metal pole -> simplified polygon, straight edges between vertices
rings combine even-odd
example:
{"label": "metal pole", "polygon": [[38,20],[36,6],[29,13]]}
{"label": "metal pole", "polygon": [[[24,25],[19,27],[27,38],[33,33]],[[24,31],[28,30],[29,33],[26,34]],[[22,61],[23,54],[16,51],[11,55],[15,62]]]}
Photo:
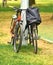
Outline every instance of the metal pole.
{"label": "metal pole", "polygon": [[[21,19],[23,22],[23,28],[22,26],[23,31],[25,30],[26,22],[26,10],[29,6],[29,0],[21,0],[21,8],[22,10],[21,15]],[[22,45],[27,45],[27,41],[25,39],[26,35],[27,37],[28,30],[26,30],[24,34],[23,32],[23,35]]]}

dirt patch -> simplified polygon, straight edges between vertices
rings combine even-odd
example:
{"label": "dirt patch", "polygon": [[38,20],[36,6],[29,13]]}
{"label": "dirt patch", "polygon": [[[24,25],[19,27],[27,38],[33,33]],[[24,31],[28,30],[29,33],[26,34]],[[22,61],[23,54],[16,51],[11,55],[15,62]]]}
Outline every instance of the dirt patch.
{"label": "dirt patch", "polygon": [[53,20],[51,18],[53,14],[53,13],[41,13],[41,16],[42,24],[52,24],[53,22]]}
{"label": "dirt patch", "polygon": [[53,56],[53,44],[47,42],[42,40],[39,40],[38,43],[38,48],[41,48],[40,54],[48,54],[48,55],[52,54]]}

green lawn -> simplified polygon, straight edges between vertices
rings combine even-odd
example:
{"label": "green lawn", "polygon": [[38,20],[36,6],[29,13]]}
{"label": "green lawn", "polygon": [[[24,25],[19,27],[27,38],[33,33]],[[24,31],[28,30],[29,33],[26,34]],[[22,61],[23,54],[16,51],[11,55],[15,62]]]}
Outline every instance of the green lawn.
{"label": "green lawn", "polygon": [[[51,0],[36,0],[36,4],[37,6],[40,10],[40,12],[53,12],[53,1]],[[13,6],[20,7],[20,5],[21,1],[19,0],[17,1],[8,1],[7,3],[7,7],[3,8],[1,6],[2,4],[0,0],[0,11],[12,11],[12,8],[8,6]]]}
{"label": "green lawn", "polygon": [[33,47],[29,45],[30,46],[23,46],[20,51],[19,53],[15,53],[13,50],[13,47],[11,45],[7,45],[3,44],[4,45],[0,44],[0,65],[53,65],[53,55],[49,54],[40,54],[41,49],[39,47],[38,51],[39,49],[39,53],[37,55],[33,53]]}
{"label": "green lawn", "polygon": [[52,13],[43,13],[41,16],[42,22],[38,28],[39,28],[39,35],[44,39],[53,43],[53,29],[52,31],[53,27],[53,20],[51,19],[52,15]]}
{"label": "green lawn", "polygon": [[[40,12],[53,12],[53,5],[44,5],[46,6],[42,5],[37,5],[38,9],[39,7]],[[0,7],[0,11],[14,11],[13,8],[9,7]],[[20,7],[18,5],[14,5],[18,8]]]}
{"label": "green lawn", "polygon": [[53,43],[53,29],[52,31],[53,27],[53,23],[48,25],[47,24],[41,25],[39,27],[39,35],[44,39]]}

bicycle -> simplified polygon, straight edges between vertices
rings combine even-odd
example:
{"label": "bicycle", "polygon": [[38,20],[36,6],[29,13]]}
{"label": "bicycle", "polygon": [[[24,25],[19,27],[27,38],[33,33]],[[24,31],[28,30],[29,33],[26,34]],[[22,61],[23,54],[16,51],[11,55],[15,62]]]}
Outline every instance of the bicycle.
{"label": "bicycle", "polygon": [[38,38],[38,29],[37,25],[35,25],[34,23],[28,26],[29,39],[29,43],[33,45],[34,47],[34,53],[37,54],[38,48],[37,42]]}
{"label": "bicycle", "polygon": [[[15,24],[13,28],[14,29],[12,33],[15,35],[11,37],[11,44],[15,47],[13,47],[15,52],[18,52],[21,46],[22,40],[22,35],[23,33],[21,27],[22,29],[22,23],[19,19],[19,23],[17,19],[18,17],[18,13],[22,10],[15,8],[13,9],[17,12],[15,13],[17,14],[13,15],[11,23],[11,28],[15,22]],[[18,41],[18,45],[17,42],[16,41]],[[18,47],[17,48],[17,46],[18,46]]]}
{"label": "bicycle", "polygon": [[[25,32],[25,30],[24,31],[22,30],[22,23],[23,21],[20,20],[20,22],[17,23],[17,25],[15,25],[15,27],[14,27],[14,34],[15,36],[11,38],[11,42],[14,45],[14,50],[15,52],[19,52],[20,49],[22,44],[22,37],[23,37],[23,34]],[[27,25],[26,28],[28,28],[28,34],[30,35],[28,36],[27,41],[29,39],[29,42],[30,44],[32,43],[34,47],[34,52],[35,52],[35,54],[37,54],[37,50],[38,50],[37,40],[38,40],[38,28],[37,25],[35,23],[32,23],[32,24],[28,24],[28,22],[27,22]],[[16,11],[16,17],[18,13],[18,10]],[[16,44],[16,41],[20,41],[18,42],[18,45]],[[14,19],[12,19],[12,23]],[[15,17],[15,19],[18,19]],[[18,46],[18,47],[17,46]]]}

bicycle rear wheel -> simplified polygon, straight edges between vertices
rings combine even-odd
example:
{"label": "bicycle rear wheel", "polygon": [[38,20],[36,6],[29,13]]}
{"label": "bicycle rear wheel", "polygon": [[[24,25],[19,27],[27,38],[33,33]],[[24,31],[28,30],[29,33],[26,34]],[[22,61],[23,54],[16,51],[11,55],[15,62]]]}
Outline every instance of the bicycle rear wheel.
{"label": "bicycle rear wheel", "polygon": [[32,34],[31,29],[31,25],[29,25],[28,28],[29,40],[30,45],[32,41],[31,36],[31,32]]}
{"label": "bicycle rear wheel", "polygon": [[37,44],[38,32],[37,33],[38,30],[36,25],[32,27],[32,32],[33,30],[32,35],[32,41],[34,46],[34,50],[35,54],[37,54],[38,46]]}

